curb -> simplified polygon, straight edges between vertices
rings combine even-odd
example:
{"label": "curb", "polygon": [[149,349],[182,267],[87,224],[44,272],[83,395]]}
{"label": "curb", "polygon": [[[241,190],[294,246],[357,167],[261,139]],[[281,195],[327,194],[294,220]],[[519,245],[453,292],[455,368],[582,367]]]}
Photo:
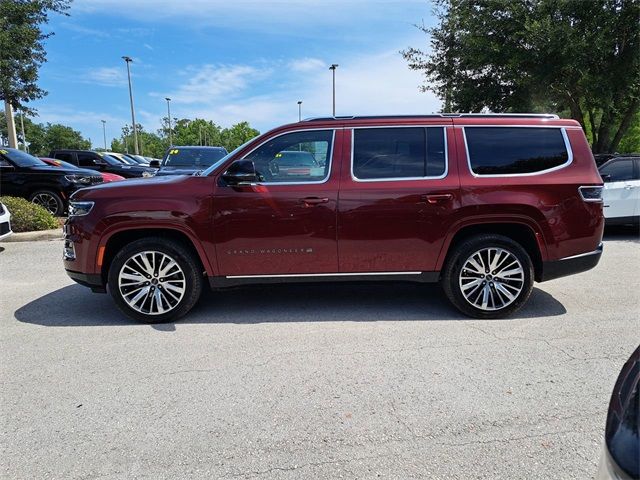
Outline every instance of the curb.
{"label": "curb", "polygon": [[55,228],[57,229],[39,231],[29,232],[14,233],[1,241],[3,243],[18,242],[39,241],[58,240],[63,238],[63,233],[61,228]]}

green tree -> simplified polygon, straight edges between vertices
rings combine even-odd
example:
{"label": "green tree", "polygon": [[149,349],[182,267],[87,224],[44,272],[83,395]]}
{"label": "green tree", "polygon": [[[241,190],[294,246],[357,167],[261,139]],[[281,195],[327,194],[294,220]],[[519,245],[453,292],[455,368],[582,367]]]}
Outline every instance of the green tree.
{"label": "green tree", "polygon": [[77,131],[70,127],[59,124],[53,124],[47,123],[45,128],[44,143],[46,149],[43,153],[48,154],[48,150],[59,149],[90,149],[91,145],[90,141],[84,138],[79,131]]}
{"label": "green tree", "polygon": [[436,0],[439,23],[434,28],[420,27],[430,38],[430,52],[411,47],[402,52],[411,69],[423,71],[426,79],[423,89],[434,91],[452,111],[483,111],[508,112],[567,111],[589,131],[594,153],[615,151],[632,124],[640,106],[640,0],[511,0]]}
{"label": "green tree", "polygon": [[[221,143],[221,139],[220,135],[221,131],[220,127],[211,121],[196,118],[195,120],[186,119],[175,119],[172,123],[172,136],[173,144],[177,146],[194,145],[198,145],[219,146]],[[167,117],[163,118],[163,127],[161,131],[168,147],[168,132]]]}
{"label": "green tree", "polygon": [[[159,135],[145,131],[143,125],[137,124],[137,132],[139,149],[140,155],[156,158],[162,158],[167,146],[163,140]],[[122,134],[121,138],[114,138],[111,142],[111,151],[122,153],[133,153],[134,140],[132,128],[126,125],[122,129]]]}
{"label": "green tree", "polygon": [[44,47],[44,41],[54,33],[43,33],[42,26],[48,23],[50,13],[66,14],[71,2],[70,0],[1,0],[0,5],[0,100],[7,100],[16,108],[26,109],[25,103],[42,97],[47,93],[37,85],[39,67],[46,61],[46,53]]}
{"label": "green tree", "polygon": [[230,152],[247,141],[259,135],[259,131],[251,127],[247,121],[236,124],[229,128],[225,128],[221,133],[221,144]]}

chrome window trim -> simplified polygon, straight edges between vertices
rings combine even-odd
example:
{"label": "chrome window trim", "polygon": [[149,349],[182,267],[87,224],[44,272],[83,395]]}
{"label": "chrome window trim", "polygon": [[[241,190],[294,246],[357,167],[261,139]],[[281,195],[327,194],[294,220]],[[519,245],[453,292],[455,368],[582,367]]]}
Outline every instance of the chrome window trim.
{"label": "chrome window trim", "polygon": [[[523,125],[466,125],[461,127],[463,132],[463,136],[468,169],[472,176],[476,178],[480,178],[523,177],[539,175],[548,173],[562,169],[570,165],[573,161],[574,156],[572,150],[566,131],[567,127],[548,125],[537,125],[533,126]],[[539,128],[560,129],[568,156],[566,163],[547,169],[534,172],[505,174],[478,174],[473,171],[471,163],[466,132],[466,128]]]}
{"label": "chrome window trim", "polygon": [[[361,183],[397,181],[432,180],[445,179],[449,172],[448,139],[448,135],[447,130],[453,126],[451,124],[443,125],[436,125],[424,124],[422,125],[386,125],[366,126],[350,127],[351,133],[350,172],[351,178],[354,182]],[[355,130],[368,129],[381,129],[384,128],[443,128],[445,152],[445,168],[443,174],[436,176],[412,177],[390,177],[370,179],[361,179],[355,176],[354,169],[354,164]]]}
{"label": "chrome window trim", "polygon": [[323,180],[306,182],[262,182],[252,183],[251,185],[273,186],[274,185],[315,185],[327,183],[331,175],[333,164],[333,153],[335,146],[335,138],[336,128],[306,128],[294,130],[286,131],[274,136],[270,137],[245,154],[242,158],[235,159],[229,166],[237,161],[246,159],[249,155],[269,141],[282,136],[294,133],[302,132],[331,131],[332,133],[331,146],[329,154],[329,165],[326,176]]}

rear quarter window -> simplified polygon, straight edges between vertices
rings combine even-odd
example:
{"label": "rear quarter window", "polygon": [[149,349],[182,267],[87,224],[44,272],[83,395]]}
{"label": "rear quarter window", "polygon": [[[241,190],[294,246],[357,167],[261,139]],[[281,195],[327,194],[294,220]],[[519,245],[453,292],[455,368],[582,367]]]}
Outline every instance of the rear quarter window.
{"label": "rear quarter window", "polygon": [[568,163],[570,159],[570,154],[561,128],[511,127],[465,127],[464,129],[470,168],[475,175],[508,175],[529,174],[541,172],[561,166]]}

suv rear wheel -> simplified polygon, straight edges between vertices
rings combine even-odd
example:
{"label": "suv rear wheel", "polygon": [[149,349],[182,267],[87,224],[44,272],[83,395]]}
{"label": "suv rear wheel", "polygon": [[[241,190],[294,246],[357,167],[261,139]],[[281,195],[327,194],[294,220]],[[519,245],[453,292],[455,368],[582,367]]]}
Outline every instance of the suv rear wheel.
{"label": "suv rear wheel", "polygon": [[182,317],[196,304],[202,290],[202,276],[198,261],[191,252],[180,243],[170,240],[155,237],[135,241],[127,245],[117,253],[109,268],[108,281],[109,291],[122,312],[134,319],[146,323],[159,323],[166,322]]}
{"label": "suv rear wheel", "polygon": [[33,203],[42,206],[54,216],[61,216],[64,212],[64,204],[60,195],[53,191],[49,190],[38,190],[30,195],[29,200]]}
{"label": "suv rear wheel", "polygon": [[505,236],[488,234],[475,236],[463,242],[456,247],[444,270],[443,287],[448,298],[458,310],[471,317],[484,319],[505,317],[515,312],[524,305],[532,291],[534,274],[532,262],[527,252],[520,244]]}

